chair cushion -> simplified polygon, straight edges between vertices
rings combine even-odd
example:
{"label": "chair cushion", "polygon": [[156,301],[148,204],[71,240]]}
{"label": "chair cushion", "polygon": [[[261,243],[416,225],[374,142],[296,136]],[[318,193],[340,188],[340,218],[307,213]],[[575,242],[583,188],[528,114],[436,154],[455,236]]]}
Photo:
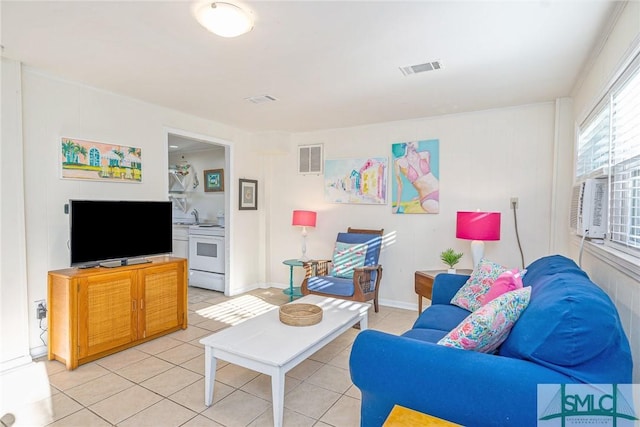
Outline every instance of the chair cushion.
{"label": "chair cushion", "polygon": [[350,244],[337,241],[335,244],[332,260],[332,266],[330,274],[332,276],[344,278],[353,278],[354,274],[354,268],[363,267],[365,262],[365,258],[368,245],[359,243]]}
{"label": "chair cushion", "polygon": [[382,237],[379,235],[360,233],[348,233],[342,232],[338,234],[336,241],[339,242],[351,244],[367,244],[367,249],[364,266],[378,265],[381,245],[382,241]]}
{"label": "chair cushion", "polygon": [[353,279],[342,278],[331,276],[316,276],[308,278],[307,287],[310,291],[323,293],[340,296],[349,297],[354,295],[354,286]]}

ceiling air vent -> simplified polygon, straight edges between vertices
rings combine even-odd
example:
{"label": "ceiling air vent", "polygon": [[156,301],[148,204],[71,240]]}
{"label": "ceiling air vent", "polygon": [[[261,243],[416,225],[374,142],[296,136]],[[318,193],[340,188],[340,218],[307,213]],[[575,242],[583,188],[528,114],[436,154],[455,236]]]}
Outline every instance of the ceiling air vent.
{"label": "ceiling air vent", "polygon": [[255,96],[246,98],[244,99],[248,101],[255,104],[259,104],[268,102],[277,101],[277,98],[274,97],[269,95],[261,95],[259,96]]}
{"label": "ceiling air vent", "polygon": [[438,70],[443,68],[441,60],[415,65],[403,67],[400,67],[401,72],[406,76],[418,73],[429,71]]}

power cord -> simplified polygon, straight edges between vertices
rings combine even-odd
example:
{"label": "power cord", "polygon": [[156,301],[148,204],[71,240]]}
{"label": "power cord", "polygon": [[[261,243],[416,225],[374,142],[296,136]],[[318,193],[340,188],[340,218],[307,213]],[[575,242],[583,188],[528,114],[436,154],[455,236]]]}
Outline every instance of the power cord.
{"label": "power cord", "polygon": [[586,229],[581,240],[579,253],[578,264],[579,267],[582,268],[581,264],[582,260],[582,256],[584,248],[584,243],[589,231],[590,230]]}
{"label": "power cord", "polygon": [[47,332],[47,328],[43,328],[42,324],[42,320],[46,318],[47,314],[47,309],[44,303],[39,303],[37,309],[37,317],[39,320],[39,329],[41,330],[40,337],[39,335],[41,342],[42,340],[43,345],[47,346],[47,344],[43,338],[43,335]]}
{"label": "power cord", "polygon": [[512,207],[514,218],[514,222],[515,232],[519,250],[520,251],[522,267],[524,270],[525,266],[524,257],[520,240],[519,236],[517,220],[516,208],[517,202],[513,201],[515,202],[512,202]]}
{"label": "power cord", "polygon": [[43,328],[42,325],[42,319],[40,319],[39,322],[39,327],[41,331],[40,335],[39,336],[44,346],[47,346],[47,344],[43,338],[43,335],[47,332],[47,328]]}

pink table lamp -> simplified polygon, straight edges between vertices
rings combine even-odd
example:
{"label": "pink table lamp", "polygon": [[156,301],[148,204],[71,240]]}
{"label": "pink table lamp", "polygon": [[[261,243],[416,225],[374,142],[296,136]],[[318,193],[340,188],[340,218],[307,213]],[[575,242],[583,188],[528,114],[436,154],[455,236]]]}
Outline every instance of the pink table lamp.
{"label": "pink table lamp", "polygon": [[300,259],[302,261],[307,261],[310,259],[306,255],[306,241],[307,231],[306,227],[316,227],[316,212],[303,210],[294,210],[293,212],[292,225],[297,226],[302,226],[302,234],[303,238],[302,249],[302,255]]}
{"label": "pink table lamp", "polygon": [[483,212],[478,211],[474,212],[457,212],[456,238],[471,240],[471,250],[474,268],[475,268],[484,255],[484,241],[495,241],[500,240],[500,218],[501,214],[498,212]]}

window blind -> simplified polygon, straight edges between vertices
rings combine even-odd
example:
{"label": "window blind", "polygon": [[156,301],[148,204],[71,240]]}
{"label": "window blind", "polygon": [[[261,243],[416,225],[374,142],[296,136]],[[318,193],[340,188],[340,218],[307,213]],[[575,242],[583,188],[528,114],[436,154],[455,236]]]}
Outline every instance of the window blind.
{"label": "window blind", "polygon": [[583,179],[599,169],[608,166],[609,158],[610,132],[610,110],[609,105],[607,102],[596,114],[586,120],[587,125],[579,132],[578,143],[576,173],[576,178]]}
{"label": "window blind", "polygon": [[629,253],[640,257],[640,54],[629,65],[611,87],[603,99],[578,129],[576,160],[576,180],[581,181],[601,169],[607,171],[609,178],[609,202],[608,231],[605,243]]}
{"label": "window blind", "polygon": [[640,69],[638,61],[634,61],[628,72],[622,78],[618,88],[614,88],[611,103],[613,112],[611,130],[612,137],[611,152],[610,241],[626,248],[640,249]]}

